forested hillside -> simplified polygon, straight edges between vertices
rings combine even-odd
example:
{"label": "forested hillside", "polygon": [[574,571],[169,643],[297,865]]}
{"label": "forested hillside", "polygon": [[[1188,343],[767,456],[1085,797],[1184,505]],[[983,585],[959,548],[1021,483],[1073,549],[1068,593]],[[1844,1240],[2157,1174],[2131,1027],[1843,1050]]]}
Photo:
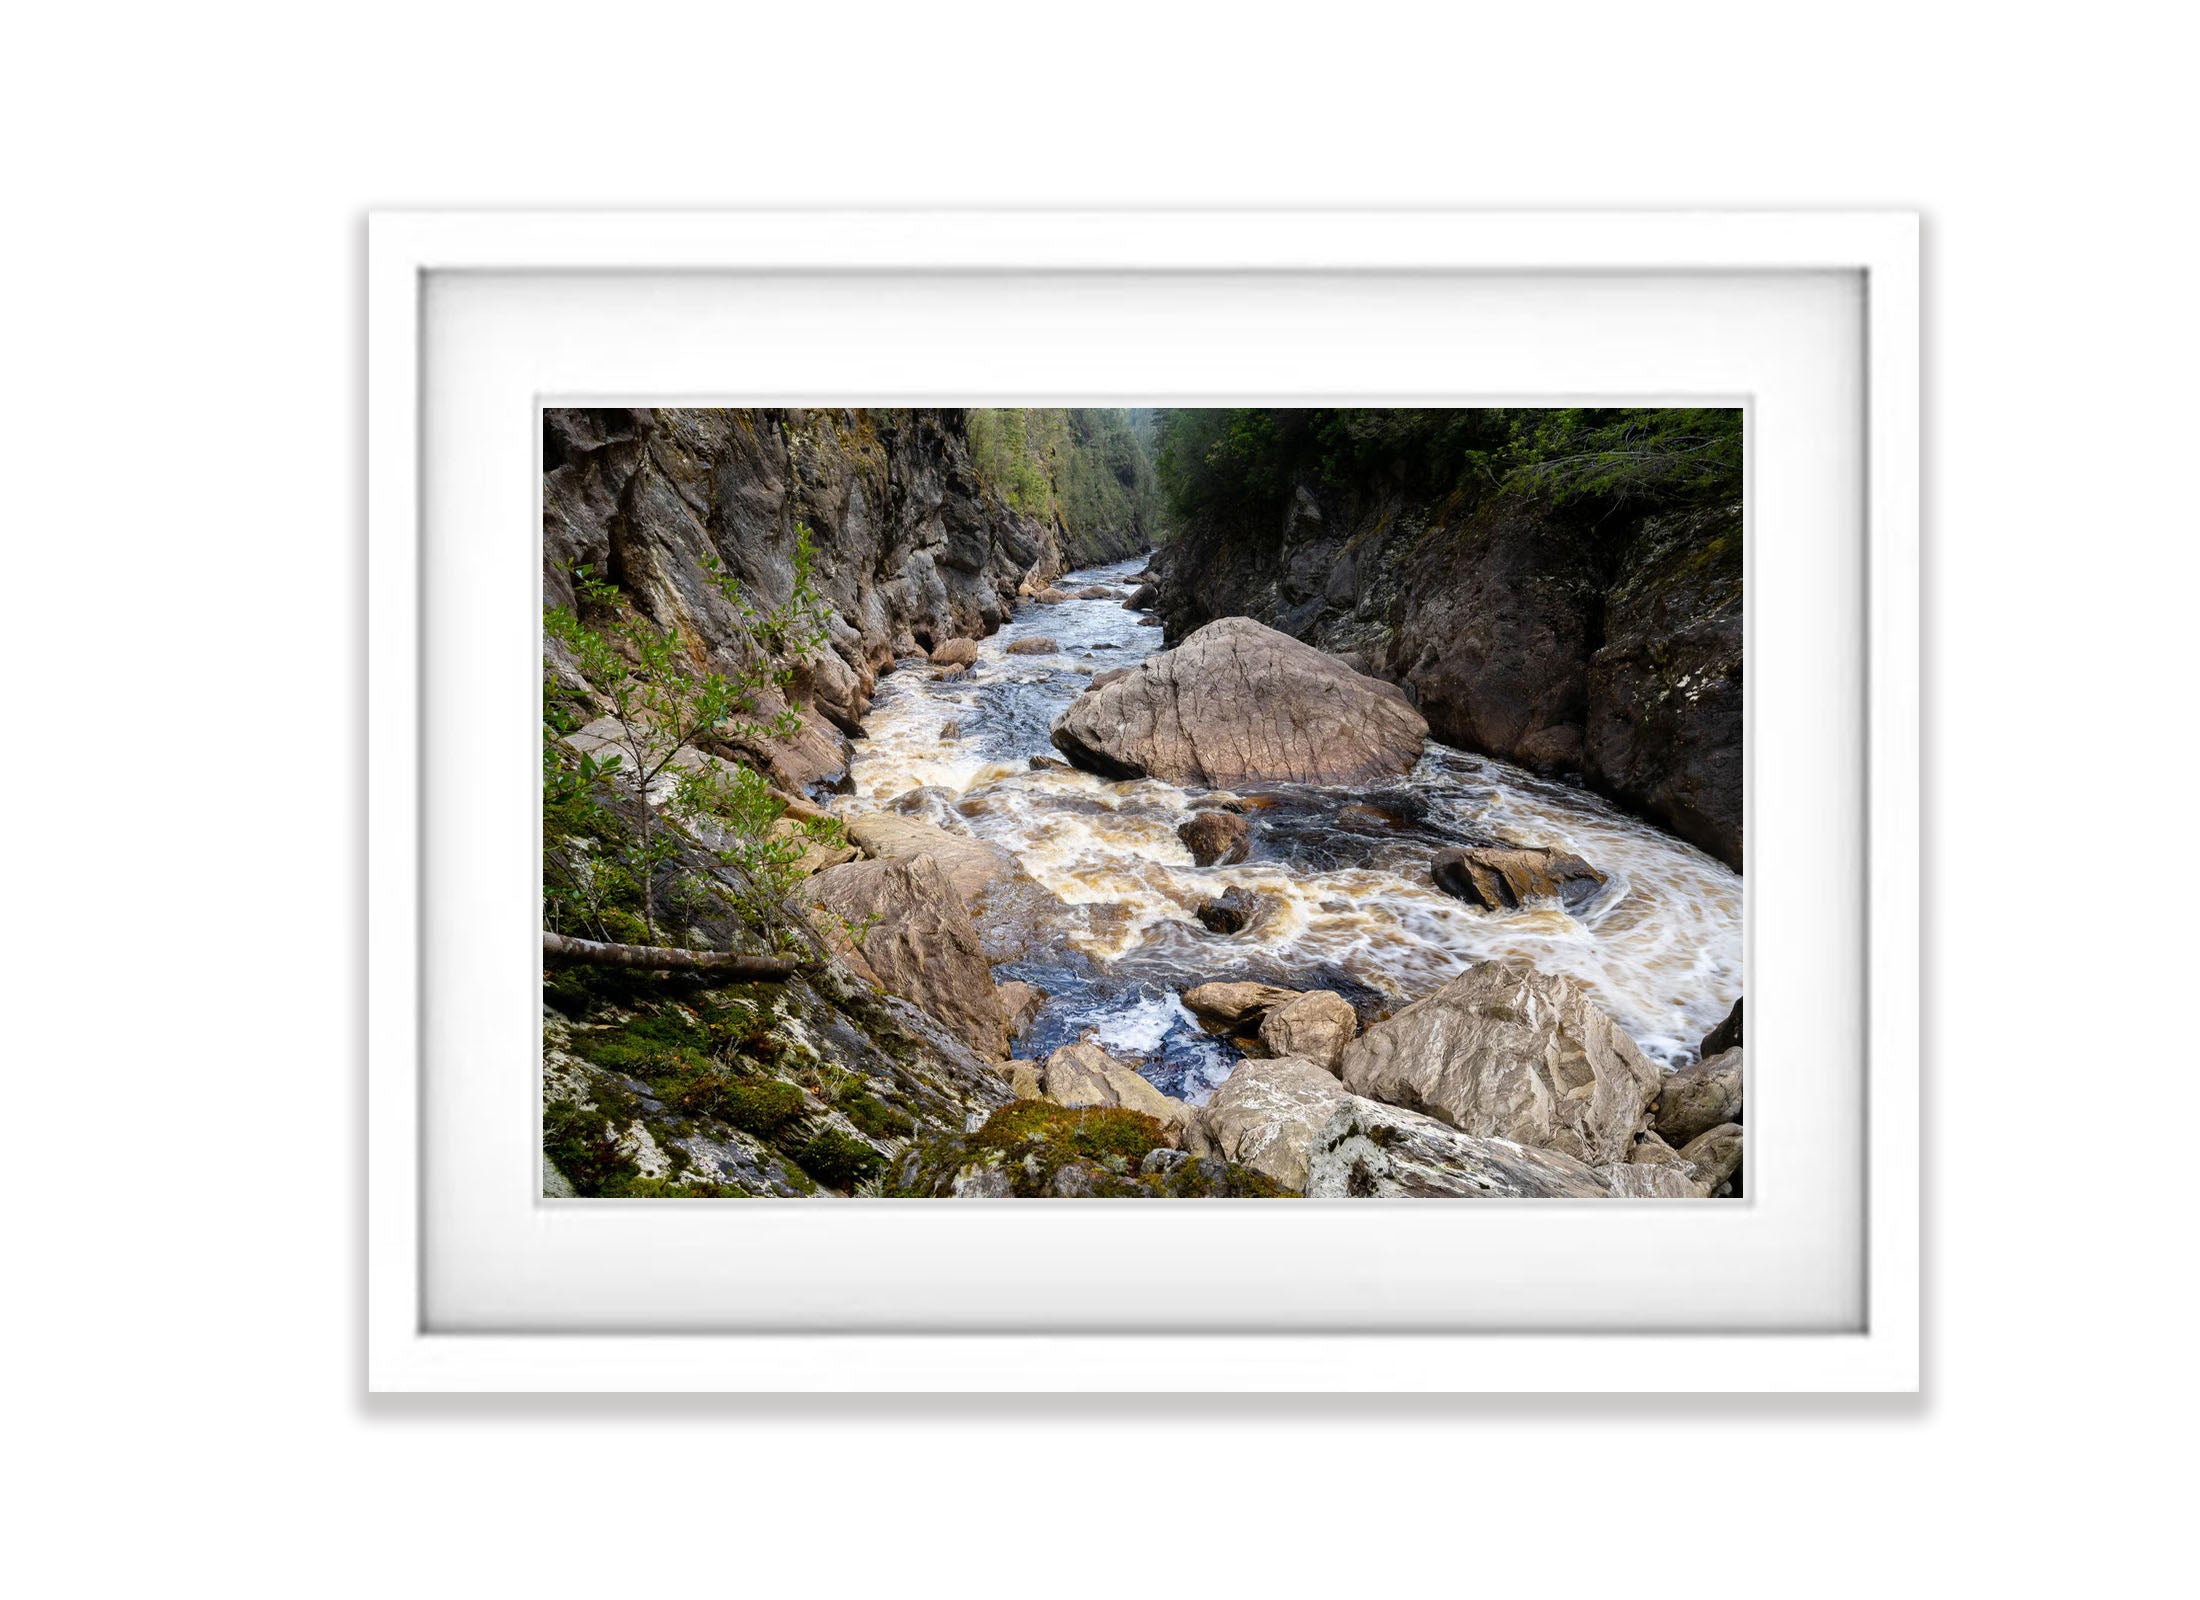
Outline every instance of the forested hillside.
{"label": "forested hillside", "polygon": [[975,409],[967,413],[971,453],[980,477],[1017,510],[1054,525],[1071,565],[1092,565],[1140,553],[1161,536],[1162,505],[1152,464],[1132,424],[1132,413],[1121,409],[993,409]]}

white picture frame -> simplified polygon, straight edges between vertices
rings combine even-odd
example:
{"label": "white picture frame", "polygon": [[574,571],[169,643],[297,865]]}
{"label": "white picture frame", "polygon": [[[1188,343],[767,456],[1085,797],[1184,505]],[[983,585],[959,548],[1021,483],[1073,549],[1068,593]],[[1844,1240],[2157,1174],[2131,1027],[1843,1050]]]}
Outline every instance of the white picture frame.
{"label": "white picture frame", "polygon": [[[383,1390],[1473,1390],[1913,1390],[1919,1381],[1917,226],[1911,214],[1095,213],[377,214],[369,224],[369,1388]],[[1605,1307],[1563,1327],[1431,1331],[1408,1316],[1394,1329],[1342,1331],[1312,1319],[1105,1327],[958,1324],[889,1326],[873,1313],[834,1319],[828,1296],[803,1322],[727,1331],[654,1314],[635,1325],[600,1316],[513,1324],[433,1316],[437,1230],[458,1214],[431,1195],[424,1057],[428,903],[448,865],[428,854],[422,799],[435,755],[422,697],[450,686],[424,677],[427,603],[441,593],[423,552],[431,523],[425,352],[435,285],[513,275],[584,277],[618,295],[721,277],[777,286],[832,279],[1142,284],[1152,282],[1655,282],[1832,277],[1857,290],[1861,629],[1853,644],[1864,763],[1856,805],[1825,849],[1855,863],[1862,942],[1855,1027],[1859,1132],[1852,1326],[1798,1331],[1756,1318],[1631,1322]],[[862,381],[844,361],[805,396],[793,379],[683,381],[682,398],[797,400],[828,390],[847,404],[910,395],[908,373]],[[981,394],[963,379],[955,399],[1042,400],[1044,362],[1034,358]],[[694,1204],[624,1208],[670,1251]],[[1248,383],[1240,373],[1230,397],[1337,394],[1337,381]],[[569,368],[555,398],[626,400],[631,388],[574,381]],[[885,1206],[847,1226],[892,1230]],[[1081,313],[1067,294],[1052,315],[1067,329]],[[630,1233],[612,1242],[627,1254],[659,1248]],[[1518,1227],[1516,1209],[1490,1213],[1490,1230]],[[1753,1052],[1752,1109],[1765,1067]],[[1675,1229],[1711,1227],[1676,1212]]]}

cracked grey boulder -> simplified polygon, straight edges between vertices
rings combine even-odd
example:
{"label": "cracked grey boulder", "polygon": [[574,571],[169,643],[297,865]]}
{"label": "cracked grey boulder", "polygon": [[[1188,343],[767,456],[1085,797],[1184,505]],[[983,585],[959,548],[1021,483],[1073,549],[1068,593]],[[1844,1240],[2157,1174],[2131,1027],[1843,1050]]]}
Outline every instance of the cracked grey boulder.
{"label": "cracked grey boulder", "polygon": [[1490,963],[1472,968],[1430,996],[1371,1028],[1345,1051],[1342,1082],[1353,1093],[1433,1115],[1470,1135],[1513,1140],[1595,1165],[1626,1163],[1662,1084],[1661,1073],[1576,980],[1508,963]]}
{"label": "cracked grey boulder", "polygon": [[1531,1148],[1513,1141],[1468,1135],[1430,1116],[1350,1095],[1313,1137],[1308,1152],[1308,1174],[1304,1190],[1307,1198],[1605,1198],[1607,1183],[1590,1166],[1554,1151]]}

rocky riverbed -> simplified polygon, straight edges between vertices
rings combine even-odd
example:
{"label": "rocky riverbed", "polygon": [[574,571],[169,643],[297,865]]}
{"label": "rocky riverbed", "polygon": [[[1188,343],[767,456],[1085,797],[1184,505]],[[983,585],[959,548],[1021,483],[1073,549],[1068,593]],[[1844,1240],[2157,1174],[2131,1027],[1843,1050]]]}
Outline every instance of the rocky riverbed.
{"label": "rocky riverbed", "polygon": [[[1336,1152],[1355,1137],[1392,1151],[1367,1193],[1693,1193],[1732,1186],[1681,1180],[1681,1156],[1655,1132],[1662,1086],[1733,1009],[1741,988],[1741,878],[1717,861],[1577,788],[1435,743],[1398,690],[1246,620],[1212,624],[1170,649],[1134,603],[1140,562],[1070,572],[990,637],[905,663],[882,681],[851,766],[852,793],[832,803],[857,841],[890,856],[959,862],[993,980],[1014,988],[1003,1014],[1012,1089],[1031,1097],[1139,1110],[1174,1130],[1181,1148],[1251,1167],[1290,1192],[1315,1192],[1316,1171],[1376,1169]],[[953,1193],[956,1173],[987,1155],[949,1146],[910,1160],[909,1189]],[[1220,986],[1260,986],[1263,1000],[1234,1012],[1194,1003]],[[1628,1164],[1671,1167],[1665,1180],[1609,1171]]]}

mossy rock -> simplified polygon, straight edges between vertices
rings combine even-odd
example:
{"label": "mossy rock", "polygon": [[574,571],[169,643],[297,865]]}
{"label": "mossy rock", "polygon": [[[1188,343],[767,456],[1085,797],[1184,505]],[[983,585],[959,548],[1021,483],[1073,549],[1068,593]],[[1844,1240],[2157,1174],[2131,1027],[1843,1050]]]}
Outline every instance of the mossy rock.
{"label": "mossy rock", "polygon": [[1258,1173],[1220,1160],[1177,1160],[1162,1170],[1146,1171],[1148,1155],[1169,1149],[1167,1130],[1152,1117],[1117,1107],[1067,1108],[1042,1099],[1021,1099],[995,1111],[975,1133],[926,1140],[907,1153],[883,1189],[896,1196],[975,1195],[1033,1197],[1160,1198],[1183,1197],[1252,1198],[1284,1197],[1289,1193]]}

